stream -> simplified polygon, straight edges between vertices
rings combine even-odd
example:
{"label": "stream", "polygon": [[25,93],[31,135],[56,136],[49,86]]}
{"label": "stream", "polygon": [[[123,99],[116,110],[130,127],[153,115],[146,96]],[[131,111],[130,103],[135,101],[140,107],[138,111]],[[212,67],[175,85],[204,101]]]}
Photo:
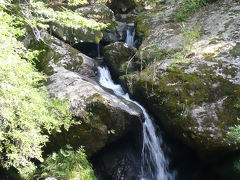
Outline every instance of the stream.
{"label": "stream", "polygon": [[[99,153],[101,155],[96,155],[94,159],[94,165],[97,169],[96,170],[101,180],[111,179],[122,180],[190,180],[212,180],[218,179],[209,169],[209,165],[202,162],[191,149],[185,148],[187,147],[165,133],[155,124],[155,120],[147,111],[143,106],[129,97],[128,93],[124,92],[123,88],[119,84],[115,84],[113,81],[110,73],[108,67],[102,66],[104,67],[98,66],[99,82],[102,86],[112,91],[115,95],[125,99],[126,100],[133,103],[141,109],[144,117],[144,121],[139,131],[141,137],[136,137],[137,135],[127,135],[116,143],[109,146],[104,149]],[[135,47],[137,41],[135,38],[135,31],[134,26],[129,25],[126,31],[126,38],[125,43]],[[102,59],[100,49],[98,44],[97,49],[97,59]]]}
{"label": "stream", "polygon": [[169,172],[169,168],[168,167],[169,163],[168,159],[165,155],[161,147],[163,142],[162,139],[161,134],[157,133],[153,120],[147,112],[146,109],[137,102],[130,99],[128,93],[125,93],[120,85],[114,83],[112,79],[109,71],[107,67],[98,67],[99,75],[99,80],[100,84],[104,87],[112,90],[116,94],[114,95],[120,96],[125,99],[137,105],[142,111],[144,116],[144,120],[142,129],[143,133],[143,137],[141,157],[141,180],[173,180],[175,176],[175,174]]}

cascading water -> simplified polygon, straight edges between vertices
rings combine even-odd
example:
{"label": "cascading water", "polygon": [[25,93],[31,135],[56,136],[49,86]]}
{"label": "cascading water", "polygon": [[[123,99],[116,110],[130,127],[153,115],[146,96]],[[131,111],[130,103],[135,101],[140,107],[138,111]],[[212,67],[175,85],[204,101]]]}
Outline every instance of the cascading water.
{"label": "cascading water", "polygon": [[100,47],[100,43],[98,43],[97,46],[97,59],[101,59]]}
{"label": "cascading water", "polygon": [[147,112],[144,107],[139,104],[139,103],[130,99],[128,94],[124,92],[120,85],[114,84],[111,77],[109,70],[105,67],[98,67],[98,69],[100,76],[99,81],[102,86],[112,90],[116,95],[120,96],[125,99],[136,104],[136,105],[140,107],[143,113],[145,120],[143,124],[143,147],[142,149],[141,180],[173,180],[175,177],[175,175],[170,173],[168,169],[168,164],[169,166],[168,160],[165,156],[163,151],[161,147],[162,145],[162,138],[160,134],[157,135],[157,133],[154,125],[150,116]]}
{"label": "cascading water", "polygon": [[127,31],[126,30],[127,35],[126,38],[125,43],[132,46],[135,46],[135,40],[134,42],[135,36],[135,30],[133,26],[128,26]]}

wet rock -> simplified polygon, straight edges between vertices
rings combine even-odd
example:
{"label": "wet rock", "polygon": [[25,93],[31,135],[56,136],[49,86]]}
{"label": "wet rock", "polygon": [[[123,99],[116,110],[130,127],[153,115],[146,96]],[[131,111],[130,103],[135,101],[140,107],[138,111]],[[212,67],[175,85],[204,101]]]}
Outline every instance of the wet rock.
{"label": "wet rock", "polygon": [[130,46],[125,43],[121,42],[117,42],[112,44],[111,44],[104,47],[104,59],[109,66],[110,70],[113,75],[113,77],[117,78],[121,75],[126,74],[127,66],[128,66],[130,72],[131,67],[131,63],[130,61],[133,56],[136,52],[137,51],[135,47]]}
{"label": "wet rock", "polygon": [[106,147],[99,153],[92,158],[93,160],[93,165],[95,170],[96,176],[97,176],[99,180],[110,179],[127,179],[125,180],[132,179],[139,179],[139,177],[141,173],[141,146],[138,140],[137,139],[138,136],[135,134],[128,134],[128,135],[120,140],[116,143],[114,143]]}

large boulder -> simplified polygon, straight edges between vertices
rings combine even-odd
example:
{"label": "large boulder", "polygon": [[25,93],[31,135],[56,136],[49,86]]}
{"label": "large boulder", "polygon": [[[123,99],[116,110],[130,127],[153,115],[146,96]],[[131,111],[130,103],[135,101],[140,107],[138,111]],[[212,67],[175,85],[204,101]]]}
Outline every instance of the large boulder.
{"label": "large boulder", "polygon": [[[122,82],[129,89],[130,93],[140,101],[144,103],[157,119],[166,129],[198,152],[200,156],[212,155],[216,157],[219,153],[234,151],[238,150],[240,143],[233,144],[227,137],[227,133],[231,127],[238,123],[237,119],[240,114],[236,105],[240,97],[240,84],[239,47],[240,7],[239,3],[232,1],[223,3],[221,6],[214,4],[209,5],[205,10],[188,19],[184,26],[180,23],[174,22],[174,7],[169,6],[165,7],[166,11],[166,16],[158,16],[159,11],[151,12],[152,16],[141,16],[145,18],[144,22],[156,22],[154,23],[148,23],[147,30],[143,29],[143,35],[145,35],[145,39],[138,52],[139,57],[138,61],[142,63],[143,72],[137,72],[121,77]],[[137,30],[140,34],[141,29]],[[152,15],[156,12],[156,16]]]}
{"label": "large boulder", "polygon": [[93,19],[98,22],[102,22],[106,24],[107,24],[107,28],[102,30],[103,36],[102,41],[105,43],[112,43],[118,41],[124,41],[126,37],[126,33],[127,25],[126,23],[116,21],[115,16],[113,11],[105,5],[103,4],[95,4],[91,5],[83,7],[76,9],[75,13],[76,12],[79,13],[84,17]]}
{"label": "large boulder", "polygon": [[53,74],[54,74],[54,68],[57,67],[63,67],[68,70],[80,73],[80,74],[88,77],[93,78],[96,76],[97,70],[95,61],[89,57],[83,54],[69,45],[56,38],[52,36],[46,32],[42,32],[41,35],[42,40],[38,42],[31,32],[29,32],[26,39],[25,40],[25,46],[36,50],[40,50],[39,59],[36,63],[37,68],[49,76]]}
{"label": "large boulder", "polygon": [[[63,9],[65,8],[55,9],[55,10],[47,6],[40,2],[36,3],[32,4],[33,8],[33,15],[38,17],[37,18],[45,24],[49,24],[49,31],[62,40],[69,43],[70,44],[76,44],[80,42],[84,42],[99,43],[103,36],[101,30],[105,28],[105,24],[96,22],[94,19],[90,18],[86,18],[81,15],[78,13],[76,13],[70,9]],[[26,11],[28,11],[28,8],[26,8]]]}
{"label": "large boulder", "polygon": [[51,22],[49,23],[51,31],[51,32],[55,34],[58,37],[66,42],[67,42],[71,44],[76,44],[80,42],[84,42],[99,43],[103,36],[102,32],[99,30],[95,30],[91,28],[87,27],[79,26],[73,27],[58,23],[59,22]]}
{"label": "large boulder", "polygon": [[107,28],[102,31],[103,35],[103,39],[102,40],[106,42],[114,42],[118,40],[118,34],[116,30],[117,30],[116,28],[117,24],[115,19],[114,12],[110,9],[104,4],[94,4],[92,5],[91,5],[83,7],[76,9],[75,13],[81,13],[82,16],[96,20],[98,22],[102,22],[106,24],[107,24]]}
{"label": "large boulder", "polygon": [[93,19],[97,21],[98,22],[102,22],[106,24],[108,24],[114,28],[116,23],[115,20],[114,12],[110,9],[104,4],[95,4],[87,6],[86,6],[79,8],[75,10],[76,13],[80,13],[83,16],[87,18]]}
{"label": "large boulder", "polygon": [[[137,51],[135,47],[130,46],[125,43],[121,42],[116,42],[114,43],[113,43],[104,47],[104,53],[103,51],[104,57],[104,59],[110,68],[111,74],[112,72],[113,77],[117,78],[121,75],[126,74],[128,63],[136,52]],[[130,70],[130,67],[129,68]]]}
{"label": "large boulder", "polygon": [[91,155],[101,149],[108,144],[122,137],[126,134],[132,132],[136,132],[140,130],[141,126],[142,113],[141,109],[134,104],[114,95],[110,92],[99,85],[97,81],[97,64],[95,60],[84,55],[69,45],[52,36],[45,32],[44,31],[41,35],[43,41],[37,41],[30,32],[25,40],[25,46],[34,49],[41,49],[42,51],[39,55],[40,60],[37,64],[38,68],[48,75],[47,89],[50,96],[56,98],[65,99],[69,101],[69,107],[74,120],[77,124],[73,125],[68,131],[62,129],[62,132],[53,132],[50,138],[50,142],[45,146],[47,147],[45,151],[47,153],[58,150],[68,144],[72,145],[74,147],[84,146],[88,155]]}
{"label": "large boulder", "polygon": [[49,85],[47,86],[49,94],[53,97],[63,99],[69,99],[70,110],[75,120],[81,124],[70,127],[69,131],[64,130],[60,133],[53,133],[48,144],[47,143],[48,151],[58,149],[66,144],[70,144],[74,147],[84,146],[88,155],[95,153],[111,142],[112,142],[130,132],[137,132],[141,126],[141,110],[134,104],[118,97],[105,90],[96,82],[89,80],[78,74],[65,69],[62,67],[58,67],[55,69],[56,73],[49,77]]}

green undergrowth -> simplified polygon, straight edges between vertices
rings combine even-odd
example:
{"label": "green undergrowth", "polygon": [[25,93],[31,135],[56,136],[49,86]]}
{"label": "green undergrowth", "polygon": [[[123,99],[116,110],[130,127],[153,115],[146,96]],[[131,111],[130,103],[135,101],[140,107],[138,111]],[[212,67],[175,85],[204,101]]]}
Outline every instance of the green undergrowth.
{"label": "green undergrowth", "polygon": [[40,1],[36,1],[29,4],[31,6],[28,8],[32,9],[35,15],[40,21],[44,23],[53,22],[63,25],[67,27],[73,28],[84,27],[89,28],[95,30],[99,30],[103,29],[107,27],[107,24],[102,23],[100,22],[96,22],[95,20],[83,17],[80,13],[76,13],[73,11],[65,8],[61,8],[61,11],[54,11],[52,8],[48,7],[47,6],[47,5]]}
{"label": "green undergrowth", "polygon": [[191,57],[192,54],[193,56],[192,52],[194,48],[194,43],[198,41],[200,38],[199,24],[196,22],[191,28],[187,28],[185,24],[183,22],[182,27],[183,34],[182,32],[181,38],[183,42],[183,47],[181,51],[174,53],[176,54],[169,55],[171,56],[169,57],[174,59],[172,63],[170,64],[169,68],[172,69],[177,68],[178,64],[190,64],[192,60],[188,57]]}
{"label": "green undergrowth", "polygon": [[[240,118],[236,119],[239,121],[238,124],[237,124],[234,126],[230,127],[227,133],[227,138],[231,143],[236,144],[240,142]],[[233,165],[235,170],[237,170],[240,174],[240,161],[239,159],[235,161]],[[240,101],[238,101],[237,105],[236,103],[236,108],[240,109]]]}
{"label": "green undergrowth", "polygon": [[58,179],[85,180],[96,180],[93,169],[92,170],[92,165],[88,162],[87,157],[83,148],[80,148],[76,151],[74,151],[72,147],[68,145],[67,145],[65,149],[61,149],[58,153],[54,153],[46,159],[37,171],[38,172],[34,175],[34,179],[44,179],[48,177],[54,177]]}
{"label": "green undergrowth", "polygon": [[[236,143],[240,142],[240,124],[239,126],[240,122],[240,118],[238,118],[239,124],[234,125],[236,126],[230,127],[230,128],[227,135],[228,137],[231,141],[231,142]],[[236,103],[236,108],[240,109],[240,101],[238,101],[237,105]],[[240,167],[240,165],[238,166]],[[240,168],[239,169],[240,172]]]}
{"label": "green undergrowth", "polygon": [[0,165],[6,169],[13,167],[17,169],[20,175],[26,178],[29,174],[33,172],[36,167],[32,160],[43,161],[42,156],[42,148],[48,140],[49,135],[53,129],[59,131],[63,125],[67,130],[72,123],[68,102],[64,100],[49,98],[46,92],[46,88],[43,86],[43,82],[46,80],[46,76],[39,72],[35,69],[33,59],[36,59],[39,52],[26,49],[18,39],[23,39],[25,34],[24,23],[21,18],[13,14],[8,14],[9,9],[4,9],[8,6],[6,0],[4,3],[0,3]]}
{"label": "green undergrowth", "polygon": [[189,18],[188,17],[192,15],[196,12],[200,10],[202,7],[206,5],[206,0],[184,0],[178,4],[180,5],[179,6],[176,12],[175,16],[175,20],[178,22],[185,21],[185,20]]}

